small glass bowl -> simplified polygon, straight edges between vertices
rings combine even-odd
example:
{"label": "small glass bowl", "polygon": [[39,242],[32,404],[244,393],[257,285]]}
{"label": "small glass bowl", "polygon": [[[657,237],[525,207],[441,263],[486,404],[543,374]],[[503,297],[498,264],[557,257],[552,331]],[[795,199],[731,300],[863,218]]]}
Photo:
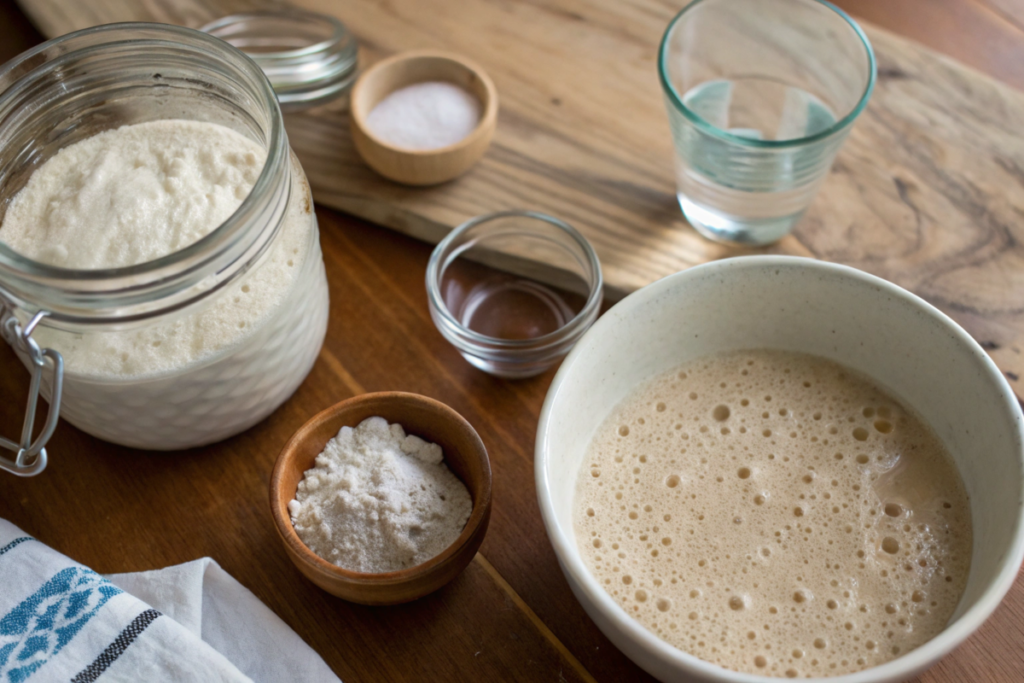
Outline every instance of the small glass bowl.
{"label": "small glass bowl", "polygon": [[355,79],[358,65],[358,42],[341,22],[331,16],[294,9],[275,11],[253,12],[226,16],[199,29],[227,42],[253,59],[267,76],[278,97],[282,111],[288,112],[311,108],[338,98],[350,89]]}
{"label": "small glass bowl", "polygon": [[599,259],[588,241],[575,228],[551,216],[529,211],[507,211],[478,216],[459,226],[437,245],[427,266],[426,283],[431,317],[441,333],[472,365],[494,376],[521,379],[539,374],[560,360],[597,318],[602,301],[602,277]]}

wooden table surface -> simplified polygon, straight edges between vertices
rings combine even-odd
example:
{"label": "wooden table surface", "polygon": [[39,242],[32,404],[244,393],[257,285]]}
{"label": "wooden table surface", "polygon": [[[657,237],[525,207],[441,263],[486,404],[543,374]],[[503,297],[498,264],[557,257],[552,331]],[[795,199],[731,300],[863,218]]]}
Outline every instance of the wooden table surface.
{"label": "wooden table surface", "polygon": [[[533,441],[540,408],[553,371],[527,381],[503,382],[474,370],[442,339],[429,318],[422,281],[431,246],[320,208],[321,239],[331,292],[331,316],[326,343],[310,376],[293,397],[264,422],[238,437],[208,448],[173,454],[148,454],[106,444],[62,423],[51,443],[51,466],[42,476],[26,480],[0,474],[0,515],[50,546],[102,573],[148,570],[210,555],[303,636],[345,682],[388,680],[511,680],[590,681],[651,680],[604,638],[571,595],[545,535],[537,507],[533,475]],[[346,397],[378,389],[411,391],[437,398],[460,412],[477,428],[489,450],[494,474],[494,506],[490,529],[477,558],[459,578],[435,594],[406,606],[365,609],[333,598],[308,583],[288,561],[272,528],[266,495],[272,463],[288,436],[315,412]],[[837,3],[855,15],[925,44],[1024,90],[1024,7],[1016,0],[845,0]],[[920,681],[1022,681],[1024,669],[1024,581],[1019,580],[1001,607],[973,638],[922,677]],[[19,430],[28,376],[6,346],[0,346],[0,434]],[[0,62],[41,41],[41,37],[10,0],[0,0]]]}

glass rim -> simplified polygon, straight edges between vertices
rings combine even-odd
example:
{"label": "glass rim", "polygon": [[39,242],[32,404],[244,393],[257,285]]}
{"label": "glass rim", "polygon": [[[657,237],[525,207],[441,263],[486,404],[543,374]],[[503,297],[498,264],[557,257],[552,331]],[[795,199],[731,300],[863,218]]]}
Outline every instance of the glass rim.
{"label": "glass rim", "polygon": [[[138,46],[153,43],[195,48],[189,41],[195,41],[223,59],[225,65],[247,76],[257,105],[265,108],[269,117],[266,144],[267,157],[252,188],[232,214],[207,234],[181,249],[148,261],[126,266],[95,268],[72,268],[53,265],[24,256],[0,240],[0,273],[35,287],[60,287],[75,283],[92,283],[109,287],[88,290],[93,297],[129,295],[165,286],[169,280],[193,272],[218,268],[218,263],[247,232],[249,216],[258,206],[288,160],[287,139],[277,99],[266,76],[253,60],[224,42],[198,30],[166,24],[146,22],[123,22],[90,27],[54,38],[20,54],[0,67],[0,79],[48,51],[91,36],[108,34],[113,37],[109,41],[72,48],[35,66],[0,93],[0,109],[30,85],[32,80],[76,58],[129,44]],[[67,315],[53,313],[52,318],[63,318]],[[147,276],[153,279],[138,280]]]}
{"label": "glass rim", "polygon": [[[571,225],[550,215],[530,210],[507,210],[476,216],[456,227],[439,243],[432,253],[428,263],[426,277],[429,302],[443,321],[458,337],[460,342],[481,345],[500,351],[536,351],[562,343],[575,334],[577,329],[582,325],[586,328],[586,322],[603,301],[603,276],[597,255],[589,241]],[[458,239],[472,228],[492,220],[511,217],[528,218],[544,222],[567,233],[582,250],[585,261],[594,274],[585,303],[578,313],[558,329],[538,337],[527,339],[506,339],[484,335],[465,326],[452,314],[445,303],[440,290],[441,279],[449,266],[461,253],[454,253],[453,246]]]}
{"label": "glass rim", "polygon": [[[308,108],[330,101],[340,96],[353,85],[358,67],[358,44],[355,37],[340,20],[331,15],[293,8],[284,10],[256,10],[224,16],[203,26],[199,30],[224,41],[241,51],[256,62],[269,78],[283,110],[290,111]],[[297,48],[263,51],[257,51],[236,42],[243,41],[254,27],[269,26],[270,32],[280,38],[305,38],[294,33],[292,29],[299,27],[325,32],[330,34],[318,41]],[[279,25],[281,21],[293,22],[291,27]]]}
{"label": "glass rim", "polygon": [[873,91],[877,76],[876,58],[870,42],[863,30],[846,12],[827,0],[804,0],[832,11],[842,19],[860,40],[868,60],[868,80],[860,97],[855,106],[843,117],[824,130],[809,136],[782,140],[760,140],[736,135],[713,125],[687,107],[676,89],[669,80],[666,67],[669,38],[680,20],[691,10],[707,0],[694,0],[675,15],[666,28],[658,49],[658,72],[663,91],[673,106],[701,131],[730,143],[760,149],[781,149],[809,144],[825,139],[850,126],[865,108]]}
{"label": "glass rim", "polygon": [[286,11],[276,10],[256,10],[228,15],[208,23],[198,29],[200,31],[231,43],[217,34],[219,30],[251,20],[261,21],[286,18],[303,21],[310,25],[323,24],[330,28],[332,34],[321,41],[299,48],[253,53],[236,47],[250,57],[255,55],[268,60],[290,59],[323,52],[351,37],[346,28],[337,18],[330,15],[293,8]]}

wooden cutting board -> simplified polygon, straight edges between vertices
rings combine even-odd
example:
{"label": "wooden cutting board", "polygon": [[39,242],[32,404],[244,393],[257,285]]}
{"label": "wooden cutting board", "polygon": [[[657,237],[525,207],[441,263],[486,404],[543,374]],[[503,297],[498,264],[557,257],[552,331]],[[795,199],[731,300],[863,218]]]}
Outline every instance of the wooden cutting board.
{"label": "wooden cutting board", "polygon": [[[462,53],[481,63],[495,80],[501,99],[498,130],[488,154],[470,173],[455,181],[429,189],[406,188],[377,177],[356,155],[349,136],[347,113],[339,108],[289,116],[290,142],[302,160],[318,202],[427,240],[438,241],[448,230],[473,215],[508,208],[531,208],[569,220],[593,242],[613,298],[687,266],[752,251],[709,243],[686,224],[676,204],[670,138],[656,70],[656,50],[663,29],[682,3],[651,0],[560,0],[509,2],[478,0],[298,0],[293,4],[338,16],[360,39],[363,66],[399,50],[436,47]],[[1020,397],[1024,391],[1024,95],[944,57],[877,28],[865,25],[878,57],[879,81],[870,105],[855,126],[810,211],[792,235],[767,251],[810,256],[851,265],[884,277],[924,297],[961,323],[990,353]],[[47,37],[97,24],[133,20],[163,21],[195,27],[227,13],[282,4],[262,0],[18,0]]]}

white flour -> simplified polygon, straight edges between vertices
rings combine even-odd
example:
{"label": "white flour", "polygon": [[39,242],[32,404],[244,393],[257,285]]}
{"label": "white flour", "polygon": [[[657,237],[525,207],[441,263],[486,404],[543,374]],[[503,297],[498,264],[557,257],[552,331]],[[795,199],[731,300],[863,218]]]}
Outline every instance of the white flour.
{"label": "white flour", "polygon": [[[59,267],[85,269],[122,267],[147,262],[185,248],[214,230],[242,204],[263,168],[267,153],[257,143],[222,125],[188,120],[158,120],[105,131],[62,149],[34,171],[25,187],[12,199],[0,228],[0,240],[28,258]],[[62,352],[68,373],[101,378],[137,378],[183,370],[243,341],[269,321],[292,286],[309,251],[315,225],[303,172],[292,158],[292,196],[279,234],[257,267],[250,270],[202,306],[144,327],[76,334],[42,326],[34,334],[39,343]]]}
{"label": "white flour", "polygon": [[475,129],[481,117],[480,103],[474,96],[459,86],[445,82],[422,82],[402,88],[388,95],[372,109],[367,118],[367,126],[374,135],[390,145],[413,150],[428,150],[442,148],[461,141]]}
{"label": "white flour", "polygon": [[37,261],[66,268],[88,269],[121,267],[144,263],[183,249],[221,225],[243,202],[262,170],[266,153],[258,144],[223,126],[196,121],[162,120],[110,129],[64,148],[34,171],[25,187],[12,200],[0,229],[0,237],[14,250]]}
{"label": "white flour", "polygon": [[354,428],[345,427],[329,442],[297,487],[296,499],[288,503],[293,525],[300,539],[319,556],[344,569],[368,573],[377,573],[401,570],[420,564],[438,555],[457,539],[470,516],[472,501],[466,487],[447,469],[440,446],[406,434],[401,424],[389,424],[382,417],[370,417]]}

